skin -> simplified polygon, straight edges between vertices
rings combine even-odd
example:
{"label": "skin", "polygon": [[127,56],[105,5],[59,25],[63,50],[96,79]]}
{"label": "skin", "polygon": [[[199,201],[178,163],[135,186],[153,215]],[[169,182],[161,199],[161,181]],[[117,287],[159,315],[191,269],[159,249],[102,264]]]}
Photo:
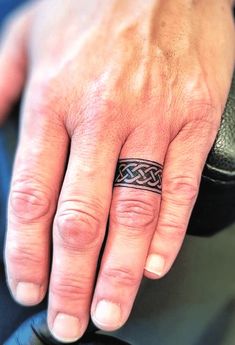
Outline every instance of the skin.
{"label": "skin", "polygon": [[[169,271],[179,251],[186,233],[187,226],[198,192],[202,170],[217,133],[230,86],[235,56],[235,40],[231,1],[219,0],[111,0],[107,1],[91,0],[47,0],[28,4],[8,20],[3,31],[0,49],[0,118],[2,122],[24,87],[21,115],[20,136],[15,161],[8,206],[8,226],[5,248],[5,261],[8,285],[15,300],[24,306],[40,303],[49,287],[48,324],[53,336],[65,342],[80,338],[86,330],[90,315],[97,326],[106,331],[116,330],[126,322],[129,316],[143,275],[151,279],[161,278]],[[143,190],[112,186],[118,158],[138,158],[151,160],[164,165],[162,195]],[[107,238],[96,282],[97,263],[105,233]],[[53,257],[50,258],[50,245],[53,244]],[[109,226],[106,232],[108,218]]]}

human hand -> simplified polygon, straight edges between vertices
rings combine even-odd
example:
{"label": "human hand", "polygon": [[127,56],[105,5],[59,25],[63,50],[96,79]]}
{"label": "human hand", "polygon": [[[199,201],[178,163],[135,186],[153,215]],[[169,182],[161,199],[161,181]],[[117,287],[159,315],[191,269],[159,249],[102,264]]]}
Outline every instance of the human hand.
{"label": "human hand", "polygon": [[[86,330],[90,313],[95,324],[102,329],[110,331],[121,327],[128,318],[143,275],[153,279],[162,277],[169,271],[182,244],[191,212],[197,196],[202,169],[218,130],[234,67],[234,27],[230,1],[200,0],[196,2],[186,0],[106,1],[47,0],[30,4],[7,25],[3,36],[0,55],[0,118],[4,118],[10,106],[25,85],[21,116],[20,137],[16,156],[10,193],[5,255],[8,284],[15,299],[23,305],[37,305],[44,297],[49,283],[48,325],[53,335],[63,341],[78,339]],[[138,159],[147,161],[149,169],[139,169],[139,173],[157,180],[158,186],[129,184],[112,188],[118,159],[134,159],[134,165],[139,165]],[[95,279],[98,258],[105,234],[108,216],[109,227],[97,283]],[[161,197],[160,192],[161,173],[151,175],[156,166],[155,162],[164,165]],[[50,273],[50,246],[52,240],[53,244],[52,268]]]}

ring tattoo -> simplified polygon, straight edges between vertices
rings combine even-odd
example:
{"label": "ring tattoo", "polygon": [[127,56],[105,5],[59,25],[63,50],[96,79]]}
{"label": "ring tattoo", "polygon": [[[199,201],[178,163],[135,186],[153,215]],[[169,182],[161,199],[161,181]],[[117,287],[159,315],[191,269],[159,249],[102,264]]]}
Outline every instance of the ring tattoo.
{"label": "ring tattoo", "polygon": [[156,162],[148,160],[140,159],[132,159],[126,158],[128,159],[120,159],[118,162],[114,182],[114,187],[125,187],[146,190],[160,194],[162,189],[162,176],[163,166]]}

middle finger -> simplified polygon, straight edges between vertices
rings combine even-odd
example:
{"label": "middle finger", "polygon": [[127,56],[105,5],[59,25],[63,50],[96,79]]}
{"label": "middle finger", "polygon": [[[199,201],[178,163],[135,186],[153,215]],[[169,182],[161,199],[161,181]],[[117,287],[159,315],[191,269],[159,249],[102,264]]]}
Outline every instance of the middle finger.
{"label": "middle finger", "polygon": [[89,320],[89,311],[99,253],[104,237],[112,192],[112,185],[116,162],[121,145],[116,142],[111,144],[112,140],[106,132],[103,138],[104,131],[99,131],[97,124],[96,134],[81,130],[72,137],[70,158],[58,205],[57,212],[54,220],[53,239],[54,251],[49,294],[48,325],[54,337],[64,342],[74,341],[80,338],[85,331]]}

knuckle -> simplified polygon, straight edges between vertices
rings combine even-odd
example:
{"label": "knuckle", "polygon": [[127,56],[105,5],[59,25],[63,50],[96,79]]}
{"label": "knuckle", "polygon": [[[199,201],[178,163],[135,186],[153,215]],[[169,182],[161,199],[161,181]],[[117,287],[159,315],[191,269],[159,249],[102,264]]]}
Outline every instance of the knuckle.
{"label": "knuckle", "polygon": [[176,218],[174,217],[167,216],[165,220],[159,222],[157,231],[159,235],[167,240],[177,240],[175,241],[182,240],[182,238],[184,238],[186,232],[187,226],[187,224],[178,223],[180,222],[174,219]]}
{"label": "knuckle", "polygon": [[101,276],[102,274],[102,279],[108,280],[110,284],[118,285],[131,286],[129,287],[137,286],[140,282],[140,277],[135,274],[131,269],[122,267],[111,267],[113,268],[105,269],[103,270]]}
{"label": "knuckle", "polygon": [[5,250],[5,255],[8,265],[9,263],[16,267],[18,266],[26,268],[31,266],[35,267],[39,267],[44,263],[46,258],[44,252],[41,256],[39,252],[36,256],[35,253],[35,246],[25,245],[24,246],[16,245],[15,243],[9,244],[9,242]]}
{"label": "knuckle", "polygon": [[93,248],[98,246],[100,242],[101,236],[101,215],[97,210],[77,205],[75,208],[69,209],[63,212],[59,211],[58,215],[56,219],[56,223],[58,238],[63,247],[73,250],[78,250],[83,251],[89,248]]}
{"label": "knuckle", "polygon": [[181,114],[184,114],[183,118],[186,123],[190,120],[199,120],[198,124],[199,122],[207,122],[207,125],[215,126],[215,113],[217,114],[221,111],[222,103],[218,96],[212,95],[211,89],[204,71],[202,71],[200,61],[195,62],[195,69],[190,74],[186,73],[181,81],[178,85],[178,90],[176,94],[177,99],[176,104],[181,110]]}
{"label": "knuckle", "polygon": [[86,288],[89,286],[89,282],[85,280],[83,281],[75,278],[65,274],[62,276],[57,275],[52,278],[50,285],[50,293],[58,297],[65,298],[69,300],[77,301],[86,300],[89,298],[90,294],[90,289]]}
{"label": "knuckle", "polygon": [[18,219],[22,222],[27,221],[35,221],[42,217],[44,218],[50,216],[50,204],[49,191],[46,190],[45,186],[38,182],[29,178],[22,178],[17,180],[13,183],[12,188],[10,195],[9,202],[12,212],[15,216]]}
{"label": "knuckle", "polygon": [[147,227],[151,227],[154,223],[156,219],[156,207],[154,207],[154,204],[147,200],[130,200],[126,199],[124,200],[120,200],[115,203],[111,209],[110,216],[113,222],[125,226],[135,229],[142,229]]}
{"label": "knuckle", "polygon": [[63,112],[63,108],[64,103],[62,97],[60,97],[58,91],[59,87],[58,85],[57,76],[51,77],[47,76],[42,82],[40,79],[40,75],[45,75],[41,69],[42,68],[38,68],[37,72],[34,72],[34,74],[31,78],[29,82],[29,86],[30,86],[27,90],[26,97],[28,101],[26,106],[25,112],[32,113],[41,117],[44,116],[48,117],[49,116],[55,119],[59,119],[59,114]]}
{"label": "knuckle", "polygon": [[[183,84],[180,86],[183,87],[183,95],[185,99],[186,100],[187,100],[189,105],[201,105],[199,104],[212,107],[213,102],[213,98],[212,100],[210,89],[207,80],[206,75],[201,70],[201,66],[198,70],[198,66],[196,67],[197,63],[195,66],[195,70],[190,73],[191,74],[186,73]],[[200,66],[200,62],[198,61],[198,62]]]}
{"label": "knuckle", "polygon": [[[222,105],[219,101],[212,100],[209,92],[205,84],[198,89],[193,90],[192,94],[188,97],[188,102],[186,102],[186,108],[190,114],[190,118],[194,124],[196,122],[199,130],[205,130],[205,126],[211,131],[219,127],[218,126],[220,121]],[[194,130],[196,129],[194,125]]]}
{"label": "knuckle", "polygon": [[[87,89],[87,94],[84,100],[84,104],[78,111],[80,116],[76,118],[73,116],[68,116],[66,120],[66,126],[73,136],[81,136],[81,130],[89,135],[95,135],[96,138],[103,141],[108,135],[109,139],[116,142],[123,139],[124,134],[117,130],[114,137],[112,129],[114,122],[118,127],[118,120],[120,112],[119,106],[117,101],[113,100],[105,93],[105,99],[99,96],[104,92],[100,90],[98,96],[93,90],[92,92],[92,86]],[[106,133],[103,132],[104,125],[107,129]],[[108,116],[109,120],[107,123],[107,117]],[[95,120],[95,126],[93,125]]]}
{"label": "knuckle", "polygon": [[164,184],[162,196],[162,199],[167,201],[180,206],[189,205],[195,202],[196,198],[197,198],[199,187],[199,181],[197,181],[195,177],[183,176],[172,176],[165,179]]}

